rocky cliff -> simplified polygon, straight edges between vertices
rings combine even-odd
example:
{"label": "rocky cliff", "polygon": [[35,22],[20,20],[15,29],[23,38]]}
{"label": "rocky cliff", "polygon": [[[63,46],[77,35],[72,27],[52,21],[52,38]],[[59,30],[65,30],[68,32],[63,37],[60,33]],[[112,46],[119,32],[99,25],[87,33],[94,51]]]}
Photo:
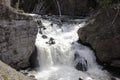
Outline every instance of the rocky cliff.
{"label": "rocky cliff", "polygon": [[[35,47],[35,42],[37,31],[37,26],[35,22],[33,20],[31,16],[27,16],[22,13],[18,13],[13,11],[14,10],[9,8],[11,7],[7,6],[6,7],[6,3],[2,4],[0,4],[0,60],[1,60],[6,63],[15,68],[18,69],[26,67],[30,66],[29,65],[29,59]],[[11,0],[7,0],[9,1]]]}
{"label": "rocky cliff", "polygon": [[82,28],[80,28],[78,32],[79,36],[82,41],[87,43],[91,45],[96,52],[96,54],[100,61],[109,65],[110,66],[116,67],[120,68],[120,21],[119,23],[120,19],[120,13],[119,9],[110,9],[112,8],[105,10],[100,10],[98,14],[91,19],[87,25]]}

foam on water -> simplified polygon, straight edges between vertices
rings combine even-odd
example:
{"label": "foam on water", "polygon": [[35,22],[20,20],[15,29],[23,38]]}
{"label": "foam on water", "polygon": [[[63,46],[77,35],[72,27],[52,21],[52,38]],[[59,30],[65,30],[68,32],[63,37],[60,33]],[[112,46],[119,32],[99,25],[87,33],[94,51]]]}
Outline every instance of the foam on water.
{"label": "foam on water", "polygon": [[[94,52],[87,47],[80,44],[76,42],[78,39],[77,30],[81,27],[85,25],[84,21],[83,23],[71,24],[73,23],[64,23],[61,25],[59,25],[52,23],[52,21],[41,19],[43,25],[44,25],[46,29],[44,30],[41,29],[42,30],[42,34],[39,33],[40,30],[39,29],[36,41],[36,44],[39,56],[38,55],[39,65],[40,65],[39,69],[36,74],[34,74],[37,79],[40,80],[79,80],[80,77],[83,80],[110,80],[110,79],[107,72],[100,69],[102,68],[96,63],[96,59],[94,55]],[[84,65],[84,67],[87,67],[87,70],[85,71],[79,71],[74,67],[79,63],[80,63]],[[55,43],[56,44],[47,44],[48,41],[49,43],[50,38],[54,38],[53,39]],[[46,35],[47,37],[46,39],[41,36]],[[79,55],[75,58],[75,54]]]}

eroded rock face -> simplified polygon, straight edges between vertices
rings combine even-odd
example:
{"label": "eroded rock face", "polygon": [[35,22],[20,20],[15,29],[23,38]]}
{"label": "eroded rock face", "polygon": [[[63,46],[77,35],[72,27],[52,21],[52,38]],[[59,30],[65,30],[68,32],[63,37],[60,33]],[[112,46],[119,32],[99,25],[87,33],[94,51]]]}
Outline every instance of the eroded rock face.
{"label": "eroded rock face", "polygon": [[36,28],[35,24],[36,25],[33,21],[23,20],[15,20],[9,21],[3,20],[1,21],[0,19],[0,38],[1,36],[0,41],[0,59],[10,65],[14,67],[18,67],[16,68],[20,67],[23,68],[21,67],[26,67],[30,64],[27,63],[29,63],[28,61],[30,56],[33,51],[35,46],[34,47],[35,43],[34,45],[35,42],[36,34],[37,31]]}
{"label": "eroded rock face", "polygon": [[101,62],[103,62],[107,63],[111,66],[118,67],[120,67],[120,21],[119,23],[120,19],[120,12],[117,11],[119,10],[109,9],[108,8],[107,12],[103,10],[101,10],[99,14],[91,20],[90,20],[88,24],[82,28],[79,29],[78,33],[79,37],[82,41],[90,44],[96,52],[97,57],[99,58]]}
{"label": "eroded rock face", "polygon": [[21,14],[14,12],[10,9],[2,4],[2,6],[0,3],[0,60],[1,60],[6,63],[15,68],[18,69],[26,67],[30,66],[29,65],[29,59],[35,47],[35,42],[37,31],[37,26],[35,22],[33,21],[32,17],[24,15],[25,14]]}

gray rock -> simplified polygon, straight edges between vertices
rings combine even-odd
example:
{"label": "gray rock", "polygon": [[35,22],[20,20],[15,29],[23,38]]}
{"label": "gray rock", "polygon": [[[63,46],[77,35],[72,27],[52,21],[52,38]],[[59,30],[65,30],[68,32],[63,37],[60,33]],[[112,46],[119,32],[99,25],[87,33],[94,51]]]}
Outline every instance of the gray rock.
{"label": "gray rock", "polygon": [[18,72],[14,69],[7,65],[1,61],[0,62],[0,80],[32,80],[32,79],[26,76],[19,72]]}
{"label": "gray rock", "polygon": [[116,62],[114,62],[114,66],[118,66],[118,65],[120,66],[120,39],[120,12],[118,14],[116,18],[115,17],[116,13],[117,15],[117,10],[112,9],[108,9],[106,14],[106,10],[101,10],[99,14],[90,20],[88,24],[82,28],[79,29],[78,33],[79,37],[82,41],[91,45],[96,52],[96,56],[98,57],[101,62],[105,62],[109,64],[110,66],[112,61],[117,60],[117,64]]}
{"label": "gray rock", "polygon": [[0,41],[0,60],[1,60],[14,67],[27,67],[29,65],[28,60],[29,62],[29,58],[33,51],[35,47],[35,41],[37,30],[36,23],[35,25],[34,21],[30,20],[31,21],[23,20],[19,20],[15,21],[17,20],[8,21],[4,20],[0,20],[0,38],[1,36]]}
{"label": "gray rock", "polygon": [[[75,66],[76,69],[82,71],[87,71],[87,66],[88,68],[87,64],[87,60],[83,59],[85,58],[79,57],[81,56],[77,53],[75,53],[74,56],[74,60],[77,64]],[[84,61],[84,62],[83,63],[83,61]]]}
{"label": "gray rock", "polygon": [[45,35],[42,35],[43,40],[44,39],[45,39],[49,38]]}
{"label": "gray rock", "polygon": [[35,47],[35,42],[37,31],[37,26],[35,22],[33,21],[31,15],[30,17],[23,14],[19,14],[11,10],[10,8],[0,4],[0,60],[1,60],[6,63],[17,69],[27,67],[29,66],[29,58],[31,55]]}
{"label": "gray rock", "polygon": [[113,60],[110,65],[114,67],[120,67],[120,60]]}
{"label": "gray rock", "polygon": [[79,80],[84,80],[80,78],[79,78]]}

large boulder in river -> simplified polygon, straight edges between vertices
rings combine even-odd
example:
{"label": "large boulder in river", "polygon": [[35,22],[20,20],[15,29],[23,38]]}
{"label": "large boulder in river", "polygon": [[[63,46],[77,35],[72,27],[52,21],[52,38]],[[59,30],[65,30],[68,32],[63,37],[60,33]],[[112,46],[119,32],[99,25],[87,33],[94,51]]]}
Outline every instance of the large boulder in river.
{"label": "large boulder in river", "polygon": [[13,11],[13,9],[8,6],[5,5],[7,4],[1,4],[0,2],[0,60],[1,60],[6,63],[15,68],[18,69],[26,67],[30,66],[29,65],[29,59],[35,47],[35,42],[37,31],[37,26],[35,22],[33,20],[31,16],[24,15],[23,13],[18,13]]}
{"label": "large boulder in river", "polygon": [[120,68],[120,11],[117,9],[108,9],[106,10],[101,10],[94,16],[95,17],[91,19],[88,24],[83,27],[79,29],[78,34],[80,39],[85,43],[87,43],[91,45],[96,52],[96,54],[100,61],[103,62],[107,63],[111,66],[118,67]]}

